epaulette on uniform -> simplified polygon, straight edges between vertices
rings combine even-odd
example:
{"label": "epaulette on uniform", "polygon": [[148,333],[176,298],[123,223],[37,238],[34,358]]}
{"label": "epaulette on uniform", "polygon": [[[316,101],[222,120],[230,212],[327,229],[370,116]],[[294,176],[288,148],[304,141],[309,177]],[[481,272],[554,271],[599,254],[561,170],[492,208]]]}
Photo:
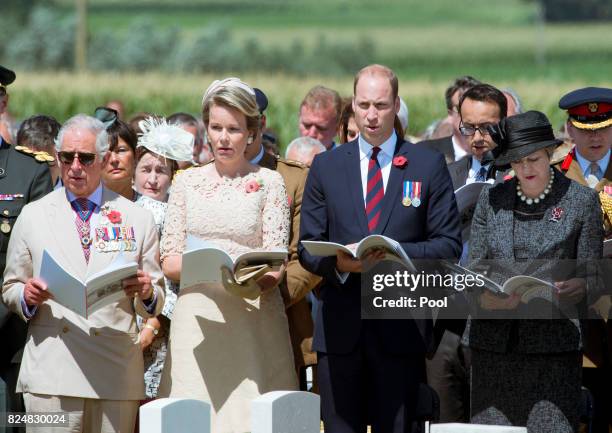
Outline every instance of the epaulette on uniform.
{"label": "epaulette on uniform", "polygon": [[55,158],[48,153],[44,151],[35,151],[25,146],[18,146],[20,145],[14,147],[15,150],[23,154],[33,157],[37,162],[42,163],[46,163],[50,165],[55,162]]}
{"label": "epaulette on uniform", "polygon": [[298,161],[287,159],[282,158],[279,156],[277,156],[277,162],[285,164],[291,166],[301,168],[308,168],[306,165]]}

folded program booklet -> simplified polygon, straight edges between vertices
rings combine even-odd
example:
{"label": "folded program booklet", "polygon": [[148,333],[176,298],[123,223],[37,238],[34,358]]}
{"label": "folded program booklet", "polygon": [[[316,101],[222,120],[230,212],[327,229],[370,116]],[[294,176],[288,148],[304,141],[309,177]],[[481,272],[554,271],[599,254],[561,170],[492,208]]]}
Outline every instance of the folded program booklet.
{"label": "folded program booklet", "polygon": [[84,283],[64,269],[48,250],[44,250],[39,277],[45,282],[55,301],[72,311],[86,318],[99,309],[113,303],[126,296],[122,286],[122,280],[136,276],[139,264],[133,261],[128,261],[124,259],[123,255],[119,255],[111,264],[101,271],[89,276]]}
{"label": "folded program booklet", "polygon": [[181,282],[181,289],[204,283],[221,283],[221,267],[225,266],[234,272],[234,277],[239,284],[251,279],[257,279],[269,272],[281,266],[288,257],[287,249],[258,250],[250,251],[240,255],[234,259],[225,251],[213,243],[193,236],[188,236],[185,250],[182,257]]}
{"label": "folded program booklet", "polygon": [[322,257],[336,256],[338,250],[344,251],[356,258],[362,259],[371,249],[383,249],[386,253],[385,260],[389,260],[400,263],[406,267],[412,272],[416,272],[416,268],[399,243],[391,238],[381,235],[371,235],[366,237],[356,244],[353,244],[351,248],[338,243],[321,241],[302,241],[302,244],[309,254],[316,256],[324,256]]}

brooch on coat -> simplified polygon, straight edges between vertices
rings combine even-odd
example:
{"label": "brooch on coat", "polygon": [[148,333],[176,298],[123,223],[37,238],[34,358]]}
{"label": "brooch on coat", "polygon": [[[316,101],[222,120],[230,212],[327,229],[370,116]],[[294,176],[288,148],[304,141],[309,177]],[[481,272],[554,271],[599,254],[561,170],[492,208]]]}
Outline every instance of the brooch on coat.
{"label": "brooch on coat", "polygon": [[129,226],[121,225],[122,221],[122,214],[117,210],[112,208],[107,202],[101,208],[99,225],[95,230],[95,247],[100,252],[135,251],[136,247],[135,235],[133,226]]}
{"label": "brooch on coat", "polygon": [[548,220],[554,222],[559,222],[564,212],[564,210],[560,207],[556,207],[552,209],[551,214],[551,218]]}

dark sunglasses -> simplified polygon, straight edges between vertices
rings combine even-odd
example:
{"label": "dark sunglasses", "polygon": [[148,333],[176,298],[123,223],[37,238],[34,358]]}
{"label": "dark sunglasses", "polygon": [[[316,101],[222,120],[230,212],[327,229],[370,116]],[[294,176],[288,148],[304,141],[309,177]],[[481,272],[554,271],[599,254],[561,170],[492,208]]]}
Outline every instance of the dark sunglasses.
{"label": "dark sunglasses", "polygon": [[58,154],[59,159],[62,164],[71,165],[76,157],[81,165],[85,166],[89,166],[93,164],[96,158],[96,153],[84,153],[64,151],[60,151]]}
{"label": "dark sunglasses", "polygon": [[97,107],[94,113],[94,117],[103,122],[107,129],[114,124],[118,117],[118,112],[112,108],[104,107]]}

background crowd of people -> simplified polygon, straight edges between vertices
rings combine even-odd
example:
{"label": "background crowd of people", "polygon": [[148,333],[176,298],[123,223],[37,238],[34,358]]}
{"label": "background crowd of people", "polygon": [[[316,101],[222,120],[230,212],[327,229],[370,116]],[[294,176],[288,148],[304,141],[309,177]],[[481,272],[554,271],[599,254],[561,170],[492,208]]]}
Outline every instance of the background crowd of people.
{"label": "background crowd of people", "polygon": [[[605,262],[604,241],[612,236],[612,89],[584,87],[560,98],[559,108],[567,111],[567,123],[556,132],[543,112],[526,111],[513,89],[500,89],[468,76],[456,78],[444,94],[448,116],[432,124],[422,140],[407,136],[409,107],[399,96],[399,80],[387,66],[371,65],[356,72],[353,95],[345,98],[323,85],[312,87],[296,110],[296,138],[283,148],[266,124],[267,95],[237,78],[216,79],[203,93],[201,113],[137,113],[127,119],[121,101],[112,101],[60,123],[42,112],[22,121],[15,136],[0,128],[0,265],[3,271],[1,333],[4,348],[0,367],[8,411],[70,412],[70,425],[61,431],[134,432],[140,404],[159,397],[197,398],[211,403],[213,432],[250,432],[250,403],[259,395],[276,390],[308,390],[321,394],[321,414],[326,432],[415,432],[421,384],[428,383],[440,399],[439,421],[526,426],[530,432],[575,432],[580,428],[584,395],[594,400],[594,412],[586,419],[596,433],[609,431],[612,394],[611,276]],[[361,315],[361,273],[385,258],[379,250],[360,260],[339,251],[335,257],[312,256],[299,241],[310,240],[354,244],[372,233],[395,239],[411,259],[450,260],[474,269],[486,262],[505,262],[507,266],[488,266],[488,277],[500,283],[517,274],[531,275],[554,283],[556,303],[587,309],[591,320],[530,318],[534,306],[518,297],[479,293],[469,320],[362,320]],[[139,263],[138,275],[123,281],[124,297],[84,318],[55,301],[39,271],[44,251],[52,253],[70,273],[83,281],[121,255]],[[256,279],[239,282],[230,268],[221,267],[213,282],[180,288],[183,256],[190,236],[208,240],[234,257],[252,250],[288,249],[287,261]],[[484,183],[467,236],[453,192],[476,181]],[[12,71],[0,66],[0,116],[8,110],[8,86],[17,78]],[[567,259],[577,263],[604,263],[602,271],[590,272],[587,266],[561,266]]]}

